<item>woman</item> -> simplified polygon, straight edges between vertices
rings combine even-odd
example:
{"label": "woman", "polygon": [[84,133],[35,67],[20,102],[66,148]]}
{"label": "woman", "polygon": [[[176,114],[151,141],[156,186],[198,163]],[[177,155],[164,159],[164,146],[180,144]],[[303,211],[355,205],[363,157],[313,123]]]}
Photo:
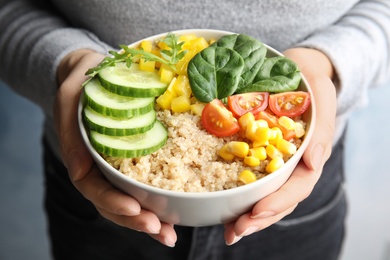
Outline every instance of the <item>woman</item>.
{"label": "woman", "polygon": [[[53,256],[57,259],[123,259],[127,257],[141,259],[337,259],[342,246],[346,205],[343,188],[343,136],[348,116],[365,102],[367,89],[389,79],[390,3],[386,0],[359,1],[355,0],[306,2],[293,0],[271,1],[189,1],[174,2],[169,0],[117,1],[36,0],[14,1],[0,0],[0,79],[20,93],[40,105],[47,115],[44,138],[46,191],[45,203],[48,217]],[[112,187],[102,176],[82,142],[77,126],[77,103],[85,71],[100,62],[109,49],[159,33],[187,28],[202,28],[219,29],[248,34],[279,50],[296,62],[312,86],[318,112],[314,135],[299,165],[281,189],[258,202],[253,209],[233,223],[199,228],[173,226],[159,221],[154,214],[141,208],[137,201]]]}

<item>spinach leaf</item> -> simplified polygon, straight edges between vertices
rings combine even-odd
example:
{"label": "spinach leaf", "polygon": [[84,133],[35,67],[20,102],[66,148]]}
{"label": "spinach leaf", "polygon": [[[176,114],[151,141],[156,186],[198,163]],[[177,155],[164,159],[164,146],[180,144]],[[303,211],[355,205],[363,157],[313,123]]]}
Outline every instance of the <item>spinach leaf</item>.
{"label": "spinach leaf", "polygon": [[227,35],[222,37],[217,41],[213,44],[220,47],[224,47],[235,50],[236,52],[240,54],[244,61],[244,68],[241,74],[241,78],[238,86],[236,91],[239,92],[246,87],[251,84],[258,72],[263,63],[266,56],[267,50],[266,46],[263,43],[252,37],[244,34],[233,34],[231,35]]}
{"label": "spinach leaf", "polygon": [[288,58],[281,56],[272,57],[265,60],[258,73],[254,79],[252,84],[241,91],[241,93],[246,92],[253,92],[257,91],[262,92],[262,91],[269,92],[280,92],[291,91],[297,89],[300,83],[301,79],[301,75],[296,64]]}
{"label": "spinach leaf", "polygon": [[192,58],[188,65],[187,72],[193,94],[199,101],[207,103],[217,98],[222,99],[231,95],[236,91],[240,78],[241,73],[244,67],[244,59],[235,51],[229,48],[214,46],[210,46],[200,52]]}

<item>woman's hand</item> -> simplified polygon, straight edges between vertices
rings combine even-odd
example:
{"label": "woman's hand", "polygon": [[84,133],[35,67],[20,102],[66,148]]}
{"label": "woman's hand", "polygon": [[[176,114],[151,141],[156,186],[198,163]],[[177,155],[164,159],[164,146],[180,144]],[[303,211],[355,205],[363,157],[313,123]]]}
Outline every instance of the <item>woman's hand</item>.
{"label": "woman's hand", "polygon": [[72,182],[85,198],[91,201],[102,216],[119,225],[142,232],[147,233],[160,242],[168,246],[174,246],[177,238],[173,226],[161,222],[156,215],[149,211],[141,209],[141,207],[135,199],[115,188],[103,178],[102,174],[94,162],[89,152],[84,144],[78,127],[77,110],[81,89],[81,84],[87,79],[84,74],[89,68],[94,67],[104,58],[104,56],[90,50],[78,50],[70,54],[63,59],[59,67],[57,72],[59,87],[54,107],[54,117],[57,131],[61,145],[61,150],[63,161],[68,170]]}
{"label": "woman's hand", "polygon": [[312,190],[320,177],[324,164],[329,158],[331,153],[336,113],[336,90],[333,84],[332,79],[334,75],[333,67],[326,55],[319,51],[313,49],[301,48],[288,49],[284,54],[291,59],[296,62],[312,88],[316,106],[316,120],[314,132],[311,140],[301,160],[287,182],[277,191],[259,201],[249,213],[243,215],[236,221],[225,225],[225,240],[228,245],[232,245],[238,241],[243,237],[263,229],[277,222],[294,210],[299,203],[309,196]]}

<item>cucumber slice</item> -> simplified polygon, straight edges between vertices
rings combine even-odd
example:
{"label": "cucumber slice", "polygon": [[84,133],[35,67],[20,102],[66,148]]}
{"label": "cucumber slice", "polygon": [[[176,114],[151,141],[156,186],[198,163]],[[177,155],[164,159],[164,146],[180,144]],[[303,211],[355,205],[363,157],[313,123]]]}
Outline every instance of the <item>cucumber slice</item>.
{"label": "cucumber slice", "polygon": [[125,63],[118,63],[113,67],[108,67],[99,72],[98,75],[102,85],[108,90],[119,95],[129,96],[134,97],[156,97],[164,93],[168,86],[168,84],[161,82],[157,72],[152,72],[144,71],[140,70],[138,64],[134,63],[128,68]]}
{"label": "cucumber slice", "polygon": [[90,138],[92,146],[100,153],[110,156],[117,157],[133,158],[138,157],[144,156],[152,153],[164,146],[168,137],[168,133],[167,130],[160,121],[157,120],[154,125],[152,129],[143,134],[119,137],[103,135],[95,131],[90,131]]}
{"label": "cucumber slice", "polygon": [[87,104],[94,110],[104,115],[119,118],[127,118],[145,114],[154,109],[154,105],[155,101],[154,97],[142,98],[137,98],[121,96],[113,93],[104,88],[100,83],[99,79],[92,79],[84,88],[85,99]]}
{"label": "cucumber slice", "polygon": [[83,111],[84,119],[88,128],[102,134],[113,136],[123,136],[139,134],[144,133],[152,128],[156,120],[156,114],[155,110],[150,110],[147,114],[127,119],[119,119],[111,117],[108,117],[97,112],[88,106],[86,106]]}

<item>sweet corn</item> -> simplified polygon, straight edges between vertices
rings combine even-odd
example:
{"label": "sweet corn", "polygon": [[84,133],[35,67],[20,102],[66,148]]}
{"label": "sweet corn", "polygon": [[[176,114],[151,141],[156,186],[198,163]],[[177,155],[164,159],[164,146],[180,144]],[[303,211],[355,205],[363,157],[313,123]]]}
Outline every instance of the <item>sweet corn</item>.
{"label": "sweet corn", "polygon": [[266,167],[266,171],[269,173],[271,173],[279,169],[284,165],[284,161],[283,158],[279,157],[274,157],[276,158],[272,159]]}
{"label": "sweet corn", "polygon": [[245,142],[239,141],[232,141],[228,143],[228,152],[238,157],[243,158],[248,155],[249,149],[249,144]]}
{"label": "sweet corn", "polygon": [[252,141],[255,141],[257,133],[256,132],[258,128],[263,127],[267,127],[268,129],[268,123],[264,120],[257,120],[253,121],[253,122],[249,120],[247,123],[245,134],[246,137]]}
{"label": "sweet corn", "polygon": [[173,98],[171,102],[171,110],[174,112],[183,113],[181,112],[186,112],[191,110],[191,106],[190,100],[188,97],[184,96],[179,96],[174,98]]}
{"label": "sweet corn", "polygon": [[280,139],[283,139],[283,134],[280,128],[276,127],[272,127],[274,128],[271,128],[272,132],[272,135],[270,139],[269,138],[269,143],[275,146],[277,145],[277,141]]}
{"label": "sweet corn", "polygon": [[226,144],[219,150],[219,154],[224,160],[228,160],[229,161],[234,159],[234,155],[229,152],[228,149],[228,144]]}
{"label": "sweet corn", "polygon": [[240,128],[244,131],[246,131],[247,127],[247,126],[249,123],[253,123],[255,120],[255,119],[254,115],[250,112],[249,112],[245,114],[238,119],[238,124],[239,122]]}
{"label": "sweet corn", "polygon": [[254,138],[253,142],[254,141],[263,142],[267,142],[270,138],[272,134],[272,130],[270,128],[266,127],[258,127],[256,130]]}
{"label": "sweet corn", "polygon": [[286,116],[281,116],[280,118],[279,116],[278,122],[279,124],[289,130],[294,130],[295,125],[295,121],[292,119]]}
{"label": "sweet corn", "polygon": [[248,156],[244,157],[244,163],[249,166],[253,167],[261,165],[260,164],[260,160],[257,158],[253,156]]}
{"label": "sweet corn", "polygon": [[238,179],[238,180],[244,183],[244,184],[248,184],[253,182],[257,180],[256,175],[252,172],[249,170],[244,170],[239,174]]}
{"label": "sweet corn", "polygon": [[290,142],[283,139],[279,139],[277,142],[276,148],[280,151],[285,154],[290,155],[294,154],[297,150],[297,149],[296,145]]}
{"label": "sweet corn", "polygon": [[266,152],[269,158],[273,159],[277,157],[283,158],[283,153],[278,150],[274,145],[270,144],[268,145],[267,145],[265,149],[266,149]]}
{"label": "sweet corn", "polygon": [[257,147],[249,149],[248,155],[259,159],[260,160],[265,160],[267,157],[267,155],[265,147]]}
{"label": "sweet corn", "polygon": [[305,135],[305,131],[304,127],[302,123],[296,122],[298,123],[295,123],[294,131],[296,135],[297,138],[300,138],[304,136]]}

